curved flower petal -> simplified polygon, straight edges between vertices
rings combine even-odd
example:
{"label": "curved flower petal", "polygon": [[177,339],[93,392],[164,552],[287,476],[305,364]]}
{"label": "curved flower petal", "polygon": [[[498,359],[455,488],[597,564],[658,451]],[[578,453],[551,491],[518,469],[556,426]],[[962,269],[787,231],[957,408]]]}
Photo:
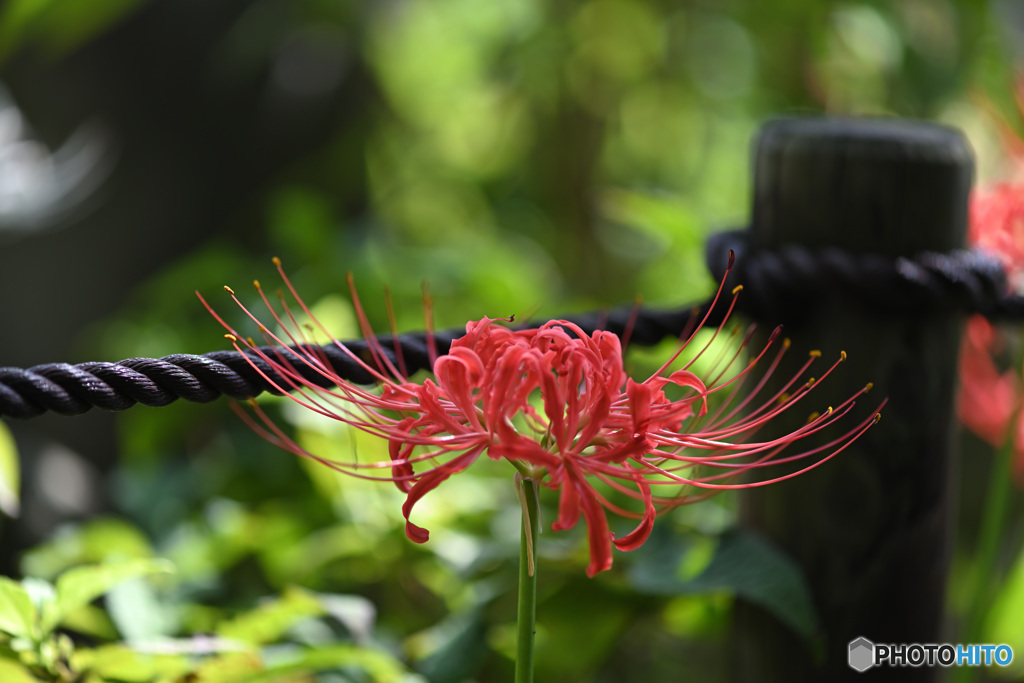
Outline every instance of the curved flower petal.
{"label": "curved flower petal", "polygon": [[402,507],[402,513],[406,520],[406,536],[415,543],[425,543],[429,538],[429,531],[412,523],[409,518],[416,503],[427,493],[454,474],[462,471],[472,463],[482,451],[482,446],[464,454],[443,466],[434,469],[425,474],[409,489],[406,501]]}
{"label": "curved flower petal", "polygon": [[643,545],[651,533],[656,515],[656,510],[653,504],[650,485],[641,477],[636,483],[642,497],[645,506],[645,510],[640,523],[633,531],[619,539],[613,541],[617,549],[624,551],[632,551]]}
{"label": "curved flower petal", "polygon": [[563,520],[560,504],[560,520],[552,527],[557,531],[571,528],[578,521],[581,510],[586,523],[590,552],[590,562],[586,570],[588,576],[593,577],[598,573],[610,569],[612,565],[612,535],[608,527],[607,519],[603,508],[577,465],[570,460],[566,462],[565,472],[567,480],[563,486],[563,497],[567,494],[566,489],[571,489],[569,493],[571,504]]}

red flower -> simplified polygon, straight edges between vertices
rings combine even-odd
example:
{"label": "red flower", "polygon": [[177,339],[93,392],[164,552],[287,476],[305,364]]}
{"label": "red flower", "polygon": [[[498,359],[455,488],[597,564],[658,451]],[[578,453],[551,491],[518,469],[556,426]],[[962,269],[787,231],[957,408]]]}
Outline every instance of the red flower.
{"label": "red flower", "polygon": [[1024,451],[1024,422],[1020,421],[1019,408],[1021,397],[1020,375],[1011,370],[1001,373],[997,369],[992,357],[993,353],[997,353],[1003,341],[997,330],[983,316],[973,316],[968,322],[960,359],[961,388],[958,400],[958,413],[963,424],[980,438],[994,447],[1000,447],[1009,437],[1011,421],[1017,416],[1018,423],[1014,430],[1017,470],[1021,469],[1021,455]]}
{"label": "red flower", "polygon": [[[1015,446],[1014,469],[1017,480],[1024,483],[1024,421],[1020,420],[1021,384],[1019,371],[998,372],[992,357],[1005,345],[1004,334],[981,316],[974,316],[968,322],[960,359],[961,388],[958,403],[958,413],[962,422],[969,430],[994,447],[1000,446],[1013,437]],[[987,190],[973,193],[970,201],[968,239],[972,246],[990,252],[1000,260],[1015,291],[1024,291],[1024,182],[1002,182]],[[993,107],[989,106],[1002,138],[1007,157],[1017,168],[1016,177],[1024,171],[1024,143],[1011,126]],[[1024,77],[1018,80],[1016,92],[1018,107],[1024,115]],[[1011,432],[1011,423],[1015,418],[1018,422]]]}
{"label": "red flower", "polygon": [[1001,373],[997,370],[991,355],[1002,340],[998,336],[997,330],[982,316],[975,316],[968,320],[960,362],[960,372],[962,380],[959,410],[962,420],[971,431],[993,446],[998,446],[1003,442],[1019,391],[1019,380],[1012,371]]}
{"label": "red flower", "polygon": [[[983,317],[976,315],[969,319],[961,352],[959,370],[961,385],[958,401],[958,414],[965,427],[992,446],[999,447],[1012,437],[1015,444],[1014,471],[1017,482],[1024,482],[1024,421],[1021,414],[1021,381],[1019,371],[998,371],[993,358],[1005,344],[1004,334]],[[973,246],[990,251],[1000,259],[1015,291],[1024,288],[1024,184],[999,184],[989,191],[972,195],[970,211],[969,240]],[[1018,422],[1010,435],[1011,423],[1015,418]]]}
{"label": "red flower", "polygon": [[[656,374],[639,383],[626,376],[619,337],[601,330],[589,335],[570,321],[555,320],[531,329],[510,329],[491,317],[467,323],[465,336],[453,342],[449,353],[434,360],[433,378],[413,384],[387,359],[373,335],[349,278],[355,308],[371,351],[371,363],[361,359],[332,337],[332,342],[378,381],[378,391],[346,382],[307,341],[282,295],[280,314],[256,285],[273,318],[284,329],[283,338],[259,325],[277,353],[264,354],[212,311],[237,349],[261,357],[283,379],[274,386],[308,409],[389,440],[390,461],[369,463],[326,460],[301,448],[253,402],[250,424],[266,438],[288,450],[354,476],[391,481],[407,495],[402,510],[409,539],[425,543],[429,532],[410,521],[415,503],[447,479],[471,466],[481,455],[512,463],[522,474],[560,493],[555,531],[574,527],[582,515],[588,530],[591,576],[612,566],[612,547],[633,550],[646,541],[658,512],[706,498],[717,490],[765,485],[795,476],[832,458],[879,418],[876,413],[826,444],[790,455],[786,447],[831,425],[845,415],[869,385],[836,408],[813,416],[805,425],[780,439],[749,441],[761,425],[800,402],[817,382],[803,377],[821,354],[813,353],[783,391],[754,401],[789,345],[773,334],[764,350],[732,376],[725,378],[740,353],[726,359],[708,384],[691,370],[696,357],[681,369],[669,372],[669,367],[693,339],[692,335]],[[612,536],[606,512],[639,520],[634,530],[621,537]],[[764,376],[744,398],[741,391],[771,347],[779,348]],[[295,369],[303,365],[337,385],[326,389],[308,381]],[[306,307],[275,260],[286,287],[313,324],[326,333]],[[792,463],[789,473],[757,477],[760,469]],[[711,412],[709,400],[719,393],[726,398]],[[826,377],[845,357],[845,352],[818,379]],[[635,511],[619,505],[631,499],[638,503]]]}
{"label": "red flower", "polygon": [[1001,183],[984,192],[975,192],[970,200],[968,240],[971,245],[990,252],[1000,259],[1015,289],[1024,289],[1022,278],[1024,274],[1024,184]]}

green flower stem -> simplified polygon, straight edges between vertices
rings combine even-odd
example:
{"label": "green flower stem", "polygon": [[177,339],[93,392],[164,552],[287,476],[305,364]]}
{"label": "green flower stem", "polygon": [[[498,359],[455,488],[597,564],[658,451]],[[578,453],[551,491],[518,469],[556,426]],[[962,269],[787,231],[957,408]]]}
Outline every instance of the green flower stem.
{"label": "green flower stem", "polygon": [[536,541],[539,534],[539,515],[537,485],[532,479],[524,478],[520,482],[524,513],[522,526],[520,558],[517,627],[517,646],[515,676],[515,683],[533,683],[533,672],[536,611],[536,589],[537,583],[535,553]]}
{"label": "green flower stem", "polygon": [[[993,587],[999,585],[995,572],[1000,546],[1009,512],[1013,484],[1010,472],[1015,448],[1015,430],[1011,430],[993,463],[986,492],[986,501],[980,526],[978,545],[975,555],[976,559],[971,576],[972,582],[962,641],[966,644],[982,643],[984,622],[991,606]],[[969,681],[981,672],[968,667],[961,667],[954,673],[954,681]],[[1010,424],[1018,424],[1019,415],[1015,415]]]}

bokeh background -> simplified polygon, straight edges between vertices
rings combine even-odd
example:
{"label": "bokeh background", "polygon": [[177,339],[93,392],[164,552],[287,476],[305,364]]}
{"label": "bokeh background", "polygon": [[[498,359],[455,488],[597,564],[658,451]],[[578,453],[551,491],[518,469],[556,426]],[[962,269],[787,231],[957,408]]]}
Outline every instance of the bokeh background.
{"label": "bokeh background", "polygon": [[[0,282],[3,306],[0,364],[13,366],[202,352],[228,347],[193,293],[197,288],[237,321],[221,286],[246,292],[249,281],[277,282],[269,258],[279,255],[307,301],[339,338],[358,336],[343,281],[352,271],[376,329],[386,330],[383,286],[391,288],[399,329],[423,328],[422,284],[429,283],[437,327],[457,327],[483,315],[539,318],[642,301],[663,308],[703,299],[714,287],[703,265],[703,241],[713,230],[743,225],[749,212],[749,144],[763,120],[791,113],[893,115],[941,121],[964,129],[978,155],[980,183],[1006,173],[993,111],[1014,126],[1013,79],[1024,27],[1020,4],[963,0],[847,1],[475,0],[92,0],[8,0],[0,9]],[[431,543],[414,547],[401,532],[398,491],[335,478],[261,442],[221,402],[10,422],[23,468],[21,515],[0,520],[0,574],[49,578],[77,563],[127,556],[166,556],[178,565],[175,581],[112,597],[93,614],[97,638],[179,636],[214,631],[219,623],[294,585],[349,599],[371,618],[363,632],[336,616],[296,625],[281,640],[304,646],[337,639],[372,643],[430,681],[508,680],[511,667],[518,511],[507,471],[487,468],[446,484],[447,494],[423,505]],[[631,583],[630,565],[653,561],[618,555],[614,572],[587,580],[582,534],[544,537],[539,681],[671,680],[684,668],[700,680],[725,680],[731,592],[652,597]],[[735,516],[735,501],[724,498],[670,515],[664,544],[688,547],[686,574],[699,575]],[[312,421],[282,405],[272,408],[302,442],[326,452],[375,446],[335,425]],[[983,494],[988,458],[978,443],[965,436],[960,546],[970,549],[974,504]],[[370,680],[367,673],[336,667],[316,680]],[[1020,544],[1018,523],[1007,540],[1004,562],[1009,567]]]}

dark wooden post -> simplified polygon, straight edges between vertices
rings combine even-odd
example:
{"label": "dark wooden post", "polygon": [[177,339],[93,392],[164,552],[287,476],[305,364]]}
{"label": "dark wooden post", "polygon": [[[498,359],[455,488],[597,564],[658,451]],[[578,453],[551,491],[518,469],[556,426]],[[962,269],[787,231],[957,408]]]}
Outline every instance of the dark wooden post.
{"label": "dark wooden post", "polygon": [[[821,640],[809,649],[782,625],[750,604],[737,609],[737,681],[850,681],[939,681],[941,668],[874,669],[864,675],[847,667],[848,642],[861,636],[877,643],[942,643],[951,518],[951,450],[956,364],[962,316],[954,312],[886,314],[863,303],[857,296],[812,292],[802,320],[759,320],[769,326],[782,321],[793,344],[792,363],[802,362],[810,349],[821,349],[827,359],[847,350],[849,359],[838,376],[830,377],[808,411],[837,403],[870,380],[875,386],[868,401],[889,397],[881,422],[835,460],[792,481],[743,493],[743,522],[761,530],[793,555],[809,577],[822,628]],[[951,129],[932,124],[880,119],[854,120],[818,118],[777,120],[765,126],[756,147],[752,248],[772,249],[791,244],[894,256],[962,248],[965,238],[968,196],[973,174],[973,157],[963,136]]]}

